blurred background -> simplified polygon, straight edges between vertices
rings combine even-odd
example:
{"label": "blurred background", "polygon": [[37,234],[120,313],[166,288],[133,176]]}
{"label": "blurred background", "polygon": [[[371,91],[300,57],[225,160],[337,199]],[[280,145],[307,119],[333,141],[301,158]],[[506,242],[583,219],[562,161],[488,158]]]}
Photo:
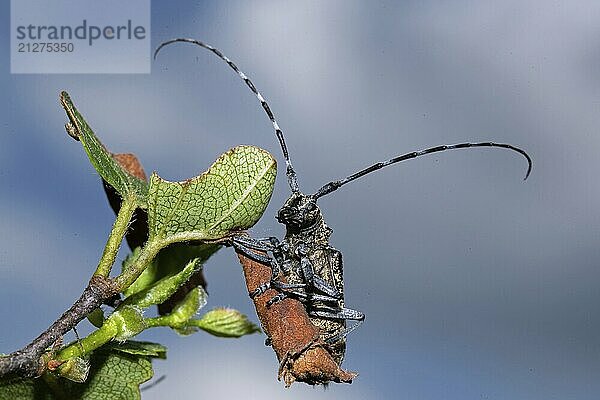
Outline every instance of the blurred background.
{"label": "blurred background", "polygon": [[[333,233],[332,242],[345,256],[346,305],[366,312],[366,322],[349,337],[345,368],[361,373],[352,385],[331,385],[327,390],[297,384],[287,391],[276,379],[277,360],[261,334],[228,341],[200,333],[183,339],[167,329],[146,332],[141,339],[160,341],[169,347],[168,360],[155,362],[156,377],[167,376],[161,383],[143,393],[144,399],[182,398],[423,399],[597,399],[600,392],[600,233],[600,185],[597,180],[600,118],[600,3],[596,1],[417,1],[391,2],[181,1],[152,3],[152,47],[172,37],[193,37],[217,46],[254,80],[279,119],[304,191],[312,192],[329,180],[342,177],[373,162],[423,147],[466,141],[503,141],[525,148],[535,160],[531,178],[523,183],[527,163],[519,154],[497,149],[462,150],[427,156],[377,172],[319,201]],[[207,51],[186,44],[164,50],[148,75],[10,75],[8,31],[1,35],[0,112],[0,351],[8,352],[23,346],[49,325],[79,296],[98,260],[114,218],[100,184],[81,147],[64,133],[65,115],[58,102],[59,91],[66,89],[103,142],[114,152],[136,152],[148,172],[156,170],[166,179],[185,179],[204,171],[222,152],[238,144],[253,144],[269,150],[284,164],[270,124],[253,95],[227,66]],[[224,248],[204,266],[211,296],[208,307],[231,306],[256,319],[235,252]],[[254,236],[284,235],[273,216],[289,194],[282,168],[265,217],[251,230]],[[2,2],[3,27],[9,26],[9,2]]]}

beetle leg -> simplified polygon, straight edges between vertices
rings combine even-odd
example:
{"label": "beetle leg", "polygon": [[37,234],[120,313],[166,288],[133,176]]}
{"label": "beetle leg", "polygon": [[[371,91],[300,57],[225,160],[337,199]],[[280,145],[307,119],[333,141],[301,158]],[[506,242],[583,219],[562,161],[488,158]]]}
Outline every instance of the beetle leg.
{"label": "beetle leg", "polygon": [[[231,240],[231,244],[234,248],[250,258],[263,264],[270,265],[272,272],[272,281],[282,271],[281,264],[284,262],[281,251],[281,243],[278,239],[274,237],[255,239],[248,236],[234,236]],[[261,252],[271,252],[273,257],[259,253]]]}
{"label": "beetle leg", "polygon": [[269,307],[272,305],[281,301],[288,297],[287,293],[281,292],[279,293],[271,298],[271,299],[267,301],[266,306]]}
{"label": "beetle leg", "polygon": [[318,307],[322,310],[316,309],[310,311],[310,314],[314,316],[331,319],[350,320],[363,321],[365,318],[365,314],[359,311],[347,308],[335,308],[324,306],[326,307]]}
{"label": "beetle leg", "polygon": [[279,281],[271,281],[270,286],[271,287],[278,290],[280,292],[267,301],[266,306],[269,307],[274,304],[281,301],[286,298],[291,297],[296,299],[304,303],[309,300],[309,295],[305,292],[306,284],[291,284],[283,283]]}
{"label": "beetle leg", "polygon": [[252,299],[260,295],[266,291],[271,287],[271,282],[269,281],[267,281],[257,287],[254,291],[250,292],[249,293],[249,297]]}
{"label": "beetle leg", "polygon": [[250,292],[249,296],[253,298],[263,293],[270,288],[278,286],[274,278],[278,276],[281,270],[276,257],[272,257],[266,254],[262,254],[261,252],[273,251],[276,248],[272,245],[273,241],[267,242],[264,240],[256,240],[249,237],[237,236],[232,238],[232,245],[237,251],[254,260],[265,265],[269,265],[271,269],[271,276],[270,281],[265,282],[257,287],[254,291]]}
{"label": "beetle leg", "polygon": [[271,287],[283,291],[288,291],[292,293],[294,293],[294,289],[305,289],[307,285],[302,283],[298,284],[293,284],[285,283],[278,281],[274,281],[271,283]]}
{"label": "beetle leg", "polygon": [[[287,284],[276,281],[270,283],[270,287],[281,291],[287,295],[280,299],[276,296],[268,302],[268,306],[282,300],[285,297],[293,297],[302,302],[307,303],[313,301],[317,301],[327,303],[333,302],[337,304],[339,300],[338,298],[327,295],[316,294],[312,293],[306,293],[307,284]],[[329,310],[331,314],[335,314],[339,309],[339,307],[335,307],[323,305],[317,308]],[[293,289],[304,289],[301,291]]]}
{"label": "beetle leg", "polygon": [[233,245],[237,244],[241,244],[249,248],[262,251],[274,251],[279,244],[279,240],[273,237],[263,238],[254,238],[247,236],[243,236],[233,236]]}
{"label": "beetle leg", "polygon": [[338,300],[342,298],[342,294],[324,280],[318,276],[314,276],[313,283],[313,287],[333,299]]}
{"label": "beetle leg", "polygon": [[[339,299],[328,295],[324,295],[312,293],[309,296],[309,297],[311,301],[317,301],[325,303],[334,303],[337,305],[339,301]],[[332,309],[333,310],[339,310],[339,307],[323,306],[323,307]],[[315,308],[320,308],[320,306],[319,306]]]}
{"label": "beetle leg", "polygon": [[325,342],[329,344],[333,344],[344,338],[350,333],[360,326],[363,323],[364,319],[360,320],[355,324],[345,329],[341,332],[335,335],[325,339]]}
{"label": "beetle leg", "polygon": [[301,258],[301,269],[303,276],[305,282],[312,287],[325,295],[330,297],[336,300],[342,298],[342,294],[323,279],[319,276],[314,274],[314,270],[311,262],[307,256],[303,255]]}
{"label": "beetle leg", "polygon": [[[333,309],[331,311],[319,310],[313,310],[309,312],[309,315],[323,318],[333,319],[352,320],[357,321],[357,323],[330,337],[325,339],[325,343],[332,344],[344,338],[362,324],[365,318],[364,313],[356,310],[345,308],[338,309],[337,312]],[[325,308],[332,308],[328,307],[322,307]]]}
{"label": "beetle leg", "polygon": [[[272,258],[267,255],[261,253],[256,251],[260,249],[256,249],[250,247],[246,245],[246,243],[239,242],[234,238],[233,242],[233,246],[236,250],[240,252],[246,256],[260,263],[270,265]],[[266,251],[261,249],[259,250]]]}
{"label": "beetle leg", "polygon": [[[306,293],[307,284],[289,284],[278,281],[271,281],[271,287],[280,291],[280,293],[272,298],[267,302],[267,306],[274,304],[288,297],[292,297],[303,303],[307,303],[311,301],[335,302],[339,301],[337,299],[329,296],[310,293]],[[334,311],[336,309],[330,308]]]}

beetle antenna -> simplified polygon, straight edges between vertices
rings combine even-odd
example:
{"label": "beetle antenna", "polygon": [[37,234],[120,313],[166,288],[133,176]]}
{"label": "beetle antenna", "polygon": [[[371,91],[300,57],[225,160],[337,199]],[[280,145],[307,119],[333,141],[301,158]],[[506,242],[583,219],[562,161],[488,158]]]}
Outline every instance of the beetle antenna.
{"label": "beetle antenna", "polygon": [[524,150],[508,144],[489,142],[482,142],[480,143],[463,143],[451,145],[443,145],[422,150],[404,154],[383,162],[379,162],[361,170],[343,179],[329,182],[320,188],[312,197],[317,199],[330,193],[336,190],[342,186],[352,181],[370,173],[399,162],[411,159],[432,153],[455,149],[459,149],[477,147],[497,147],[509,149],[517,152],[524,156],[528,163],[528,168],[524,180],[528,178],[532,169],[532,161],[530,157]]}
{"label": "beetle antenna", "polygon": [[188,38],[176,38],[162,43],[157,47],[154,53],[154,60],[162,48],[176,42],[183,42],[193,44],[201,47],[210,51],[228,64],[246,84],[258,99],[261,105],[271,122],[280,145],[286,164],[286,173],[289,185],[293,193],[299,192],[296,173],[292,165],[287,148],[284,136],[278,124],[270,107],[251,80],[227,57],[219,50],[207,44],[197,40]]}

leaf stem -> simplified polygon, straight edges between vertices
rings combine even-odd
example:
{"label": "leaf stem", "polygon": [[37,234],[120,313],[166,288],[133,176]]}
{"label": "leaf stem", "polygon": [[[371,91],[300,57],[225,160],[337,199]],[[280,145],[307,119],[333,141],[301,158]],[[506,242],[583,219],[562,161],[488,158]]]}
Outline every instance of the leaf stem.
{"label": "leaf stem", "polygon": [[134,195],[129,195],[123,199],[123,200],[105,247],[103,253],[96,270],[93,276],[99,276],[108,277],[114,263],[121,244],[129,226],[130,221],[137,206],[137,202]]}
{"label": "leaf stem", "polygon": [[147,326],[147,327],[151,328],[156,327],[170,327],[174,328],[173,319],[168,316],[159,316],[157,317],[145,318],[144,320]]}
{"label": "leaf stem", "polygon": [[102,327],[91,333],[86,337],[77,342],[72,343],[63,349],[56,355],[55,359],[61,361],[65,361],[71,358],[81,356],[90,352],[98,348],[113,339],[118,333],[117,327],[111,321],[107,321]]}
{"label": "leaf stem", "polygon": [[141,250],[136,260],[118,276],[114,280],[120,292],[125,291],[128,287],[132,285],[153,260],[157,256],[158,252],[168,244],[161,241],[149,240]]}

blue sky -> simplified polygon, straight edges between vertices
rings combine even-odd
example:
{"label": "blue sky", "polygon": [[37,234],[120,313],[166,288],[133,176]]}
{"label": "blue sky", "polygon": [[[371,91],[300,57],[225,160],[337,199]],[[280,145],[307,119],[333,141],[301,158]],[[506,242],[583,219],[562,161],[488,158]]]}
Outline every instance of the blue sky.
{"label": "blue sky", "polygon": [[[458,151],[421,158],[375,173],[319,201],[333,233],[332,243],[345,254],[346,305],[366,312],[367,320],[349,339],[345,367],[361,373],[353,385],[334,385],[325,390],[298,385],[287,391],[276,379],[277,360],[260,335],[230,341],[199,334],[184,339],[165,329],[143,335],[146,340],[159,340],[169,346],[169,360],[156,362],[157,377],[166,374],[166,380],[144,394],[144,399],[240,396],[251,398],[561,399],[595,399],[600,391],[600,289],[599,249],[600,193],[596,173],[599,169],[600,3],[591,1],[458,1],[346,2],[152,2],[152,47],[172,37],[193,37],[217,46],[252,78],[271,105],[283,129],[304,191],[308,192],[371,163],[409,151],[445,143],[492,140],[521,146],[534,157],[531,179],[523,183],[526,161],[512,152],[491,149]],[[66,90],[106,145],[114,152],[136,152],[148,172],[156,170],[167,179],[186,179],[206,169],[219,154],[238,144],[256,144],[282,159],[269,123],[252,94],[223,63],[203,50],[188,46],[166,48],[149,75],[10,75],[7,27],[0,37],[3,60],[0,73],[0,282],[0,352],[15,350],[37,335],[79,296],[99,257],[113,218],[96,175],[79,146],[64,133],[65,116],[58,103],[59,90]],[[256,319],[235,254],[226,248],[205,265],[210,291],[209,307],[225,305],[237,308]],[[252,229],[255,236],[283,235],[283,228],[272,218],[289,193],[281,170],[273,198],[262,220]],[[2,5],[3,26],[9,27],[8,2]]]}

